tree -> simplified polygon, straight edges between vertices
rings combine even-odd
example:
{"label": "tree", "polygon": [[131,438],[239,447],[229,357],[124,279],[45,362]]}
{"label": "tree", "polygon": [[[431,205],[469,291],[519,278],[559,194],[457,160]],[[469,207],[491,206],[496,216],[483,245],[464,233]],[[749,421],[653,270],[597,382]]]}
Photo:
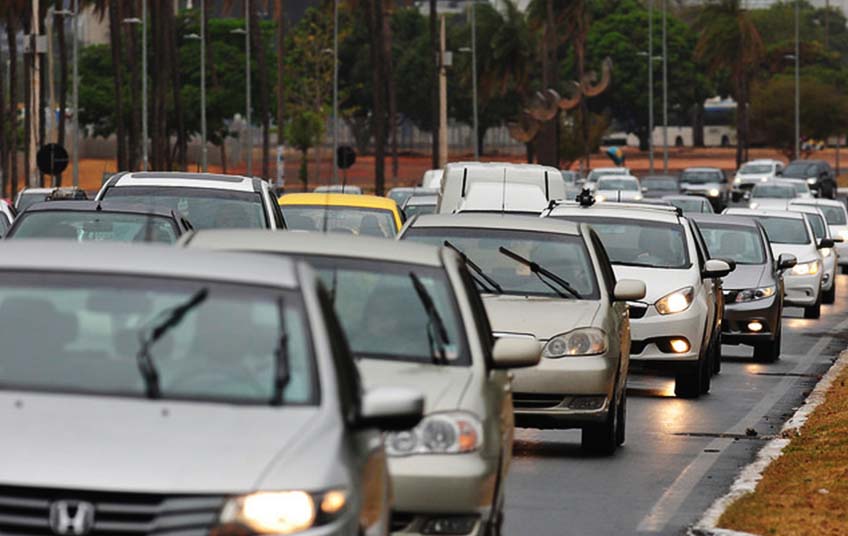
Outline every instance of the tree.
{"label": "tree", "polygon": [[324,134],[324,122],[322,117],[314,111],[306,109],[300,109],[294,112],[286,127],[286,136],[292,146],[300,150],[302,155],[299,172],[299,177],[302,183],[304,192],[308,190],[308,150],[320,142]]}
{"label": "tree", "polygon": [[704,6],[696,26],[700,33],[700,37],[695,48],[695,58],[705,64],[709,73],[715,76],[722,72],[728,73],[731,84],[731,93],[737,104],[736,122],[737,138],[736,162],[738,166],[747,159],[747,149],[749,141],[748,128],[748,107],[751,83],[758,70],[765,51],[762,40],[749,12],[744,8],[741,0],[714,0]]}

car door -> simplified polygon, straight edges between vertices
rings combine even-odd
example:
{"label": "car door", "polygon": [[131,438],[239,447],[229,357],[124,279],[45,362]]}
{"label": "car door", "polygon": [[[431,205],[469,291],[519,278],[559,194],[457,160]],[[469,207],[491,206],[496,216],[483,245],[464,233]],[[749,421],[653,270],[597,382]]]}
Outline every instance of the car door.
{"label": "car door", "polygon": [[629,361],[631,341],[629,314],[629,305],[625,302],[615,300],[613,294],[617,281],[607,254],[600,239],[594,231],[590,229],[589,234],[591,244],[596,256],[600,269],[600,278],[602,283],[606,288],[611,312],[608,316],[610,325],[604,327],[608,334],[617,333],[617,341],[609,341],[619,345],[619,352],[620,358],[619,369],[622,383],[626,385],[626,378],[629,371]]}
{"label": "car door", "polygon": [[[723,312],[723,296],[720,279],[715,278],[701,278],[701,286],[703,289],[708,307],[707,322],[705,328],[705,343],[709,344],[711,338],[716,330],[716,327],[720,326]],[[689,227],[696,250],[699,274],[702,274],[705,268],[705,262],[709,258],[706,246],[700,233],[696,226],[689,220]]]}

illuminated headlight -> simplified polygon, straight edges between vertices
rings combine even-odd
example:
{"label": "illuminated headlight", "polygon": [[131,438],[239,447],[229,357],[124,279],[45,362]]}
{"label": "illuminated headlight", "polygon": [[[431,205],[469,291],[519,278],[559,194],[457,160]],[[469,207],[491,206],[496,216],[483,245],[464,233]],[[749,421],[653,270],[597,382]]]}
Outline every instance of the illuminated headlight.
{"label": "illuminated headlight", "polygon": [[481,448],[483,441],[482,425],[477,417],[469,413],[461,412],[447,412],[428,415],[414,429],[386,434],[385,440],[386,450],[389,456],[406,456],[418,454],[455,454],[472,452]]}
{"label": "illuminated headlight", "polygon": [[542,356],[546,358],[557,358],[573,356],[583,356],[603,354],[608,348],[607,336],[603,330],[596,328],[580,328],[569,332],[552,337],[543,348]]}
{"label": "illuminated headlight", "polygon": [[633,199],[637,201],[644,199],[642,198],[644,197],[640,194],[636,194]]}
{"label": "illuminated headlight", "polygon": [[817,181],[817,177],[809,177],[811,178],[807,178],[806,181],[808,185],[812,185],[816,183]]}
{"label": "illuminated headlight", "polygon": [[765,176],[760,178],[760,182],[768,182],[770,178],[771,177]]}
{"label": "illuminated headlight", "polygon": [[322,493],[311,494],[304,491],[264,491],[233,498],[226,502],[220,516],[220,525],[212,530],[210,534],[217,536],[242,535],[246,527],[251,534],[271,534],[284,535],[300,533],[314,527],[331,522],[344,512],[347,502],[347,493],[343,490],[332,490]]}
{"label": "illuminated headlight", "polygon": [[595,197],[596,201],[599,202],[603,202],[607,200],[606,196],[602,194],[597,194]]}
{"label": "illuminated headlight", "polygon": [[831,248],[823,248],[819,250],[821,255],[826,258],[827,257],[831,256],[833,252]]}
{"label": "illuminated headlight", "polygon": [[718,197],[720,193],[718,189],[713,188],[708,191],[708,196],[711,197]]}
{"label": "illuminated headlight", "polygon": [[819,262],[818,260],[808,262],[796,264],[791,270],[791,274],[800,276],[809,275],[814,275],[818,273],[820,269]]}
{"label": "illuminated headlight", "polygon": [[693,302],[694,294],[694,290],[691,286],[675,291],[659,299],[655,304],[656,309],[660,314],[665,315],[679,313],[688,309]]}
{"label": "illuminated headlight", "polygon": [[739,176],[736,176],[734,179],[734,184],[741,184],[742,180],[743,179]]}
{"label": "illuminated headlight", "polygon": [[755,209],[760,205],[756,202],[751,202],[749,205],[749,206],[751,209]]}
{"label": "illuminated headlight", "polygon": [[754,301],[768,298],[772,296],[776,293],[776,286],[770,286],[761,288],[749,289],[739,291],[734,302],[738,303]]}

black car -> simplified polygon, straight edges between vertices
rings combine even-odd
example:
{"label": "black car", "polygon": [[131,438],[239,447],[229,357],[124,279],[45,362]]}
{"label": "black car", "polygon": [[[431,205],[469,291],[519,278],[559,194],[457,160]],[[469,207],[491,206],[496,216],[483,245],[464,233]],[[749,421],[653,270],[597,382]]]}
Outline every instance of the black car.
{"label": "black car", "polygon": [[175,243],[180,236],[193,228],[185,217],[174,211],[142,207],[120,203],[101,201],[52,201],[36,203],[30,206],[16,218],[14,223],[5,236],[6,239],[66,239],[80,241],[106,241]]}
{"label": "black car", "polygon": [[754,346],[754,360],[758,362],[773,362],[779,358],[782,332],[781,321],[784,304],[784,292],[783,271],[794,266],[797,260],[794,256],[785,254],[776,260],[772,257],[771,247],[762,225],[754,219],[744,217],[712,214],[690,214],[689,218],[693,220],[707,247],[710,257],[736,262],[736,269],[723,279],[723,289],[725,306],[722,327],[722,340],[724,344]]}
{"label": "black car", "polygon": [[678,178],[672,175],[648,175],[640,179],[640,182],[644,198],[661,198],[668,195],[676,195],[680,193],[680,186]]}
{"label": "black car", "polygon": [[823,160],[795,160],[785,167],[781,174],[782,178],[789,179],[804,180],[812,191],[819,196],[830,199],[835,199],[837,191],[837,185],[834,171],[828,162]]}

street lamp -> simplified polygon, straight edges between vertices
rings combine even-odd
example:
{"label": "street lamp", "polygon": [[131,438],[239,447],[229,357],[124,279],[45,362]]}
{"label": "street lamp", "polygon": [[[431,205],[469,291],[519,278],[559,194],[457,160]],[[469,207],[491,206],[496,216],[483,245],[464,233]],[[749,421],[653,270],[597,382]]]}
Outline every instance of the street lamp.
{"label": "street lamp", "polygon": [[798,159],[800,154],[800,55],[799,32],[799,11],[800,0],[795,0],[794,4],[795,28],[795,101],[795,159]]}
{"label": "street lamp", "polygon": [[662,25],[662,85],[663,101],[662,105],[663,109],[663,165],[664,173],[668,175],[668,81],[667,77],[668,67],[667,34],[667,0],[663,0]]}
{"label": "street lamp", "polygon": [[73,7],[73,31],[72,54],[72,81],[73,133],[72,140],[73,162],[73,185],[75,188],[79,186],[79,0],[74,0]]}
{"label": "street lamp", "polygon": [[[142,44],[141,48],[142,62],[142,126],[142,170],[146,172],[149,168],[148,147],[148,114],[147,67],[147,0],[141,0],[142,15],[141,19],[135,17],[122,20],[123,24],[140,24]],[[78,184],[75,165],[74,186]],[[75,71],[74,80],[75,86],[79,83]],[[75,122],[76,120],[76,107],[75,109]],[[75,48],[75,58],[76,56],[76,46]]]}
{"label": "street lamp", "polygon": [[250,0],[245,0],[245,28],[238,28],[230,31],[231,34],[245,36],[245,72],[246,94],[245,100],[246,108],[245,114],[247,129],[247,170],[246,174],[252,177],[252,150],[253,148],[251,126],[251,96],[250,43]]}
{"label": "street lamp", "polygon": [[472,101],[473,123],[473,136],[474,156],[475,160],[479,160],[478,133],[479,124],[478,119],[478,106],[477,83],[477,54],[476,31],[476,0],[471,0],[471,43],[472,65]]}
{"label": "street lamp", "polygon": [[193,33],[186,35],[185,39],[200,40],[200,90],[201,88],[200,101],[201,135],[201,169],[204,173],[208,171],[207,158],[207,133],[206,110],[206,99],[205,38],[205,22],[203,13],[203,4],[204,0],[201,0],[201,11],[200,15],[201,23],[200,22],[201,31],[200,35]]}
{"label": "street lamp", "polygon": [[[652,39],[649,38],[649,52],[637,52],[637,55],[648,58],[648,82],[649,104],[649,126],[648,130],[649,152],[649,167],[650,173],[654,173],[654,144],[653,137],[655,120],[654,119],[654,88],[653,73],[654,67],[653,62],[661,60],[663,56],[652,56]],[[649,29],[652,25],[649,18]]]}

